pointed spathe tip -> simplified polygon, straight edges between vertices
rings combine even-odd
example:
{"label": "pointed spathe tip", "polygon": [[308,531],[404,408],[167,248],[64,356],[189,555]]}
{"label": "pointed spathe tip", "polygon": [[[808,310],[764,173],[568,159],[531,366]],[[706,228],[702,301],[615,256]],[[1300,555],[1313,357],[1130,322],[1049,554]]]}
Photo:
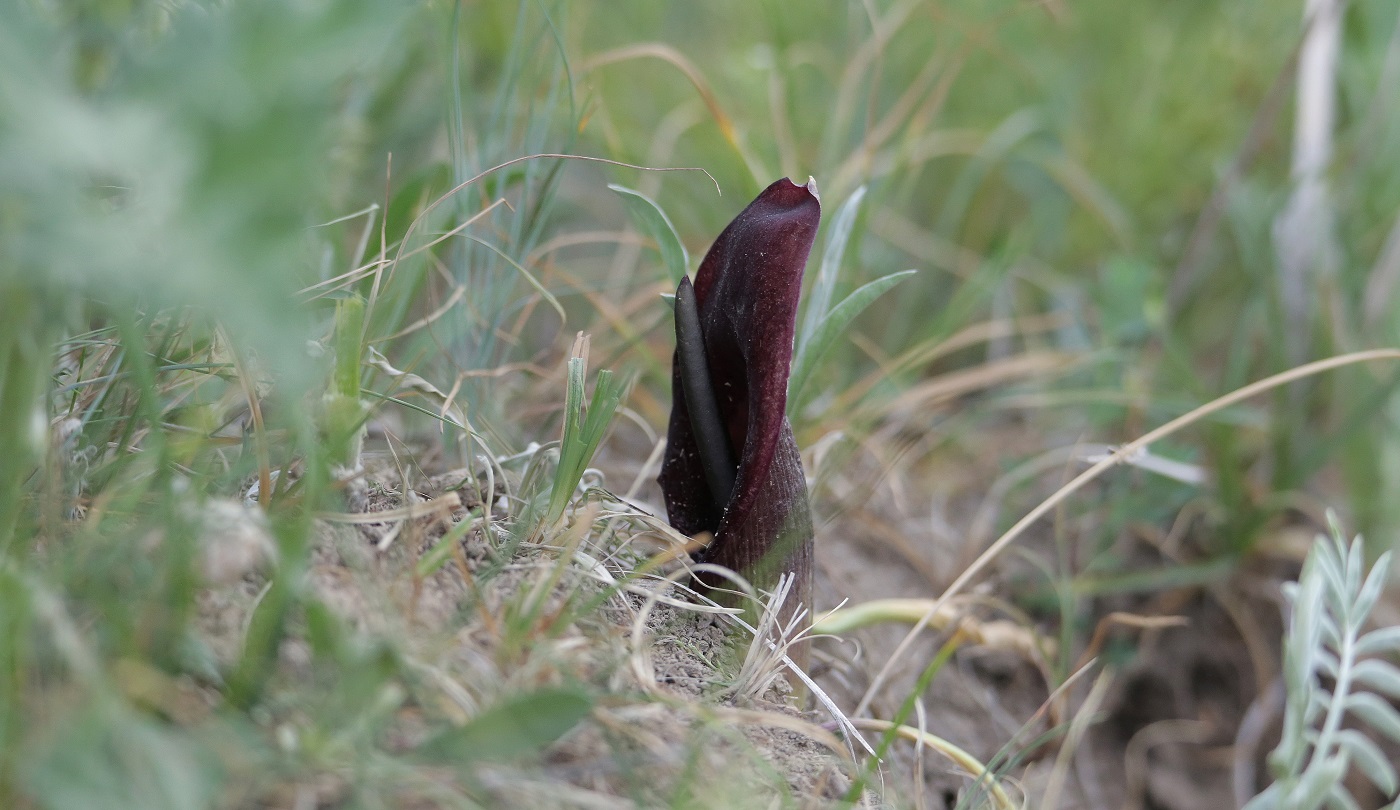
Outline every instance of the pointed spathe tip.
{"label": "pointed spathe tip", "polygon": [[812,196],[820,203],[821,199],[817,183],[814,177],[809,175],[809,177],[805,187]]}

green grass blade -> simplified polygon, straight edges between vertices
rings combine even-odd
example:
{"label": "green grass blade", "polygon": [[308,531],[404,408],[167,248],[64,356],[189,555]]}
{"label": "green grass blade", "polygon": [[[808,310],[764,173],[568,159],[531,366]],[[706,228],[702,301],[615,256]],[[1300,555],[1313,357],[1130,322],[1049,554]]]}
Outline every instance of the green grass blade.
{"label": "green grass blade", "polygon": [[823,251],[822,261],[816,278],[808,292],[806,310],[797,338],[798,355],[802,354],[829,313],[845,251],[855,224],[860,205],[866,193],[866,186],[860,186],[838,208]]}
{"label": "green grass blade", "polygon": [[514,759],[537,751],[563,736],[587,716],[593,705],[591,698],[575,689],[544,689],[510,698],[483,712],[462,727],[445,732],[425,743],[418,753],[430,759],[458,763],[488,760],[497,761]]}
{"label": "green grass blade", "polygon": [[463,234],[466,238],[492,251],[521,274],[535,291],[556,311],[562,322],[566,320],[566,315],[564,309],[557,299],[530,271],[500,248],[485,240],[470,234]]}
{"label": "green grass blade", "polygon": [[689,256],[672,223],[659,205],[641,192],[617,184],[609,184],[608,188],[615,192],[621,197],[634,224],[655,242],[672,286],[678,283],[689,267]]}
{"label": "green grass blade", "polygon": [[334,392],[342,396],[358,399],[361,388],[361,365],[363,354],[363,337],[365,314],[365,300],[356,295],[336,301],[335,322],[335,377]]}
{"label": "green grass blade", "polygon": [[558,463],[542,525],[547,528],[558,522],[620,405],[624,386],[616,381],[610,369],[598,372],[593,396],[585,415],[583,406],[586,365],[582,357],[570,359],[566,394],[564,424]]}
{"label": "green grass blade", "polygon": [[482,522],[482,510],[478,508],[473,510],[444,534],[427,553],[420,557],[415,568],[416,575],[422,579],[430,576],[442,567],[451,557],[452,551],[470,530]]}
{"label": "green grass blade", "polygon": [[586,363],[582,357],[573,357],[568,362],[564,419],[558,462],[547,509],[544,518],[544,526],[552,525],[562,515],[573,489],[568,483],[578,455],[581,449],[579,445],[580,416],[584,399],[584,377],[586,373]]}
{"label": "green grass blade", "polygon": [[837,305],[822,321],[807,344],[801,347],[795,359],[789,384],[788,401],[788,411],[791,416],[803,403],[804,390],[818,362],[847,328],[851,322],[877,298],[897,284],[917,272],[911,269],[891,274],[872,281],[858,288]]}

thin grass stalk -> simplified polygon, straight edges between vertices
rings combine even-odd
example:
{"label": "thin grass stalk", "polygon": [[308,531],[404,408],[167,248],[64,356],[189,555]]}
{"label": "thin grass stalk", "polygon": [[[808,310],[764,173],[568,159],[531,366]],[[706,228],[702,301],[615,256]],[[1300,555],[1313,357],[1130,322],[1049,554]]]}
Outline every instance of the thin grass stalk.
{"label": "thin grass stalk", "polygon": [[992,771],[968,752],[946,740],[922,729],[905,725],[898,725],[884,720],[857,718],[851,722],[858,728],[889,733],[932,749],[949,759],[992,795],[992,805],[999,810],[1017,810],[1020,806],[1012,800]]}
{"label": "thin grass stalk", "polygon": [[1113,467],[1123,463],[1134,454],[1217,411],[1288,383],[1345,366],[1368,362],[1400,360],[1400,349],[1375,349],[1319,360],[1260,380],[1207,403],[1122,446],[1077,476],[1024,516],[986,549],[944,592],[931,606],[923,618],[907,634],[872,681],[853,714],[863,714],[893,670],[895,664],[910,647],[946,601],[971,583],[989,564],[1030,526],[1074,493]]}
{"label": "thin grass stalk", "polygon": [[[950,638],[941,645],[938,651],[926,666],[886,729],[876,747],[875,754],[867,762],[845,796],[846,802],[854,802],[861,796],[879,764],[883,762],[890,748],[899,735],[899,731],[913,712],[917,701],[925,692],[937,674],[950,659],[960,646],[957,638]],[[851,714],[858,716],[861,710]]]}

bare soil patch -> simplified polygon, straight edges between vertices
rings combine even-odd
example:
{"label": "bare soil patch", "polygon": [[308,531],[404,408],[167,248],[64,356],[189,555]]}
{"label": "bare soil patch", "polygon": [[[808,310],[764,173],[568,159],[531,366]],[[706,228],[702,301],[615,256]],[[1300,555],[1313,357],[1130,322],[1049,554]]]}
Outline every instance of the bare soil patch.
{"label": "bare soil patch", "polygon": [[[644,579],[630,592],[613,587],[661,546],[624,520],[579,541],[580,555],[547,588],[539,616],[557,616],[586,596],[598,596],[597,607],[564,624],[534,627],[522,641],[500,627],[526,593],[548,581],[563,553],[556,546],[523,544],[506,559],[481,530],[469,531],[444,565],[422,578],[415,567],[451,527],[481,505],[459,470],[405,485],[396,472],[381,470],[370,477],[368,513],[434,503],[454,493],[461,505],[429,518],[353,524],[320,521],[307,575],[317,597],[367,639],[392,639],[436,687],[434,701],[409,700],[401,709],[394,745],[408,750],[423,740],[427,719],[461,723],[500,695],[550,684],[582,683],[600,697],[588,718],[534,759],[477,768],[478,785],[501,807],[580,806],[828,806],[846,796],[859,770],[830,716],[795,697],[792,683],[782,678],[757,698],[738,697],[734,683],[748,640],[721,617],[665,604],[648,604]],[[1202,808],[1235,806],[1233,778],[1263,779],[1262,759],[1277,739],[1277,717],[1255,699],[1271,679],[1281,630],[1278,585],[1297,570],[1277,563],[1211,586],[1091,600],[1082,615],[1089,629],[1072,636],[1082,648],[1095,621],[1111,612],[1184,617],[1183,627],[1107,633],[1097,668],[1053,702],[1045,664],[1012,651],[963,644],[933,679],[906,723],[928,730],[995,768],[1037,808],[1055,792],[1054,807]],[[977,500],[954,492],[936,506],[939,514],[911,517],[896,488],[875,486],[857,509],[847,510],[818,530],[818,611],[876,599],[935,596],[961,570],[945,563],[967,556],[957,533],[928,529],[966,524]],[[896,740],[866,795],[870,806],[954,808],[972,784],[966,773],[932,750]],[[886,623],[817,642],[812,669],[816,682],[845,711],[852,712],[909,628]],[[265,580],[251,571],[200,596],[200,625],[211,652],[225,664],[234,660]],[[1060,637],[1053,617],[1029,615],[1015,608],[1023,571],[1010,561],[977,588],[982,618],[1014,616],[1047,640]],[[894,718],[946,636],[929,629],[870,701],[869,717]],[[295,634],[280,654],[285,678],[303,675],[308,654]],[[334,773],[312,792],[328,807],[345,794]],[[1065,729],[1084,710],[1094,714],[1081,733]],[[1085,707],[1099,672],[1110,679]]]}

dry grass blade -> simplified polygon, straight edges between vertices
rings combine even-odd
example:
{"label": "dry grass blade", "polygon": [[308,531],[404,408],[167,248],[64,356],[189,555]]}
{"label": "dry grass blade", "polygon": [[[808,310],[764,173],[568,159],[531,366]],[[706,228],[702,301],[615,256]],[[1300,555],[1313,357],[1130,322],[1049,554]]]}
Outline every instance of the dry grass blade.
{"label": "dry grass blade", "polygon": [[1016,380],[1061,370],[1076,360],[1073,355],[1051,351],[1032,351],[965,370],[943,374],[910,389],[897,397],[892,402],[880,406],[880,411],[891,415],[923,413],[928,409],[954,398]]}
{"label": "dry grass blade", "polygon": [[1189,620],[1182,616],[1142,616],[1120,611],[1116,611],[1103,617],[1099,620],[1089,643],[1081,655],[1077,668],[1086,667],[1099,653],[1106,640],[1110,628],[1115,625],[1142,630],[1156,630],[1189,625]]}
{"label": "dry grass blade", "polygon": [[[298,291],[297,295],[307,295],[309,300],[314,300],[346,289],[362,280],[378,273],[390,263],[386,259],[380,258],[341,274],[305,287]],[[439,235],[431,241],[399,256],[398,260],[406,259],[426,251],[461,232],[506,203],[505,198],[500,198],[451,229]],[[371,342],[389,341],[393,336],[377,339]]]}
{"label": "dry grass blade", "polygon": [[743,660],[738,676],[729,691],[741,700],[752,700],[761,696],[781,674],[784,661],[788,662],[787,651],[807,635],[803,627],[808,612],[805,606],[799,605],[785,623],[782,622],[783,608],[790,594],[795,578],[793,574],[784,574],[773,592],[766,601],[756,631]]}
{"label": "dry grass blade", "polygon": [[373,342],[387,342],[400,338],[417,331],[430,325],[439,319],[449,311],[460,301],[464,298],[466,291],[466,286],[456,284],[451,295],[438,307],[434,311],[393,333],[383,338],[370,341]]}
{"label": "dry grass blade", "polygon": [[997,807],[1003,810],[1019,810],[1020,805],[1013,801],[987,767],[966,751],[936,735],[908,725],[898,725],[885,720],[857,718],[852,721],[857,728],[874,731],[888,732],[893,730],[898,736],[934,750],[945,756],[975,780],[988,786]]}
{"label": "dry grass blade", "polygon": [[821,726],[795,717],[774,712],[723,706],[719,706],[712,709],[721,719],[730,720],[738,724],[763,725],[786,729],[817,741],[834,753],[848,761],[852,759],[850,749],[841,740]]}
{"label": "dry grass blade", "polygon": [[[761,644],[776,650],[777,645],[761,636],[757,630],[742,619],[743,608],[721,608],[714,602],[677,583],[698,573],[710,573],[734,583],[737,594],[753,602],[759,602],[757,592],[747,580],[729,569],[710,564],[697,564],[674,572],[663,579],[661,586],[651,591],[642,607],[634,618],[631,630],[631,668],[641,688],[651,693],[657,692],[656,676],[645,640],[647,618],[658,602],[670,602],[661,594],[668,584],[690,591],[694,599],[708,604],[682,603],[674,606],[690,610],[727,614],[731,621],[754,637],[754,646]],[[786,644],[773,662],[772,667],[784,666],[801,682],[816,701],[829,713],[837,727],[871,756],[875,756],[875,750],[833,699],[784,653]],[[765,615],[777,616],[781,604],[770,601],[765,607]],[[799,639],[791,638],[788,644]]]}
{"label": "dry grass blade", "polygon": [[1129,741],[1123,753],[1127,794],[1123,806],[1124,810],[1141,810],[1147,806],[1147,776],[1149,752],[1155,746],[1173,743],[1204,743],[1214,732],[1213,724],[1199,720],[1179,719],[1159,721],[1146,726],[1135,733]]}
{"label": "dry grass blade", "polygon": [[[1007,651],[1035,660],[1040,657],[1040,647],[1052,643],[1040,639],[1031,631],[1013,622],[1003,620],[981,621],[967,613],[963,607],[950,603],[938,606],[927,626],[940,632],[955,626],[953,641],[960,644],[974,644]],[[930,612],[934,600],[912,598],[891,598],[870,601],[831,611],[812,625],[812,633],[837,635],[873,624],[891,622],[916,623]]]}
{"label": "dry grass blade", "polygon": [[[631,667],[640,687],[649,693],[657,693],[657,680],[646,640],[646,622],[656,604],[665,600],[662,594],[667,586],[678,586],[680,580],[690,578],[696,572],[707,571],[729,579],[737,584],[747,594],[753,594],[754,590],[748,582],[733,572],[717,566],[701,564],[673,572],[662,579],[658,587],[652,590],[634,619],[631,630]],[[719,608],[724,612],[742,612],[741,608]],[[686,603],[682,606],[688,609],[702,607],[693,603]]]}
{"label": "dry grass blade", "polygon": [[1107,695],[1113,674],[1111,670],[1104,670],[1099,674],[1084,701],[1073,715],[1065,743],[1059,751],[1049,780],[1042,795],[1043,807],[1056,808],[1060,806],[1059,802],[1074,754],[1089,728],[1095,721],[1100,707]]}
{"label": "dry grass blade", "polygon": [[[853,407],[892,376],[924,366],[952,353],[984,343],[1047,332],[1062,328],[1068,324],[1068,320],[1061,314],[989,321],[973,324],[945,338],[941,337],[923,342],[887,361],[880,361],[879,368],[839,394],[832,410],[839,413]],[[873,347],[868,348],[858,335],[852,339],[870,354],[875,355]]]}
{"label": "dry grass blade", "polygon": [[336,523],[349,524],[374,524],[402,520],[408,520],[431,516],[449,515],[461,507],[460,498],[456,492],[449,492],[442,496],[423,503],[412,504],[408,506],[367,513],[348,513],[322,512],[317,514],[317,518]]}
{"label": "dry grass blade", "polygon": [[[583,64],[582,71],[589,72],[605,65],[641,58],[654,58],[673,65],[689,80],[699,94],[725,138],[747,161],[748,157],[744,155],[733,122],[720,105],[717,97],[697,67],[676,49],[661,43],[642,43],[613,49],[596,55]],[[767,173],[757,173],[756,177],[764,177]]]}
{"label": "dry grass blade", "polygon": [[424,378],[411,372],[396,368],[375,348],[369,347],[365,362],[390,377],[394,382],[397,391],[410,390],[418,393],[439,407],[439,419],[445,421],[449,420],[452,426],[465,431],[470,430],[464,414],[454,403],[451,395],[443,393],[440,389]]}
{"label": "dry grass blade", "polygon": [[532,160],[551,159],[574,160],[599,163],[644,171],[658,172],[695,171],[702,173],[715,185],[717,193],[722,193],[718,183],[707,170],[697,167],[648,167],[604,158],[556,153],[537,153],[505,161],[485,170],[453,187],[424,208],[408,226],[392,264],[396,265],[404,256],[403,249],[409,237],[422,223],[433,210],[456,194],[489,175],[514,165]]}
{"label": "dry grass blade", "polygon": [[741,608],[729,608],[700,604],[690,600],[669,597],[661,595],[667,583],[675,584],[674,580],[659,580],[662,584],[660,588],[645,586],[619,579],[610,572],[604,562],[581,550],[575,550],[574,555],[582,564],[581,568],[584,574],[611,588],[644,597],[650,601],[671,607],[699,613],[732,614],[739,612]]}
{"label": "dry grass blade", "polygon": [[995,541],[950,585],[929,610],[925,617],[910,630],[872,681],[854,713],[858,716],[864,713],[893,670],[896,663],[906,652],[943,603],[971,583],[996,557],[1031,525],[1078,490],[1127,458],[1150,445],[1211,414],[1264,392],[1297,380],[1346,366],[1371,362],[1400,360],[1400,349],[1376,349],[1351,353],[1309,363],[1263,379],[1209,402],[1121,447],[1115,452],[1077,476],[1032,510]]}

